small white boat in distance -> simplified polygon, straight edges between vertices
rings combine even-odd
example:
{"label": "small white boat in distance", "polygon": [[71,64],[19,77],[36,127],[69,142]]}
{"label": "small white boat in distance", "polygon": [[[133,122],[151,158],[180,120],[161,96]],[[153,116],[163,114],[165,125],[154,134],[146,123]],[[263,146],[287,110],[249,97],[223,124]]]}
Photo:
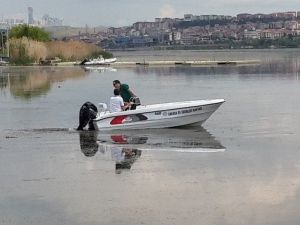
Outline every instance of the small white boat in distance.
{"label": "small white boat in distance", "polygon": [[102,107],[93,122],[94,126],[96,130],[117,130],[140,129],[167,128],[197,124],[202,125],[218,108],[226,100],[222,99],[215,99],[213,100],[202,100],[178,102],[136,106],[138,107],[134,110],[131,110],[119,112],[111,112],[107,111],[106,103],[98,103]]}
{"label": "small white boat in distance", "polygon": [[99,58],[92,59],[83,63],[83,65],[91,66],[94,65],[110,65],[110,64],[115,62],[118,60],[115,58],[104,59],[102,56],[97,57]]}
{"label": "small white boat in distance", "polygon": [[0,60],[0,66],[5,66],[9,64],[7,61],[3,61],[1,57]]}

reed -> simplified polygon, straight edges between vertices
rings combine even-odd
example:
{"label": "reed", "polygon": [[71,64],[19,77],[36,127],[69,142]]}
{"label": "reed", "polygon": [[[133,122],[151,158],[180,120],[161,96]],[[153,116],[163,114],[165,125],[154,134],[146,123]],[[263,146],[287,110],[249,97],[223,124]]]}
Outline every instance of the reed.
{"label": "reed", "polygon": [[42,60],[49,58],[59,57],[63,61],[74,61],[81,60],[87,58],[94,57],[101,54],[106,58],[112,56],[111,54],[104,51],[99,47],[95,45],[81,42],[77,41],[70,41],[66,42],[62,41],[53,41],[43,42],[32,40],[25,37],[18,39],[12,38],[10,41],[10,56],[12,64],[25,64],[36,63]]}
{"label": "reed", "polygon": [[80,60],[84,58],[89,56],[92,52],[99,50],[100,50],[100,48],[94,45],[76,41],[70,41],[66,42],[60,41],[52,41],[46,43],[48,51],[48,57],[58,57],[62,59],[64,61],[73,61]]}

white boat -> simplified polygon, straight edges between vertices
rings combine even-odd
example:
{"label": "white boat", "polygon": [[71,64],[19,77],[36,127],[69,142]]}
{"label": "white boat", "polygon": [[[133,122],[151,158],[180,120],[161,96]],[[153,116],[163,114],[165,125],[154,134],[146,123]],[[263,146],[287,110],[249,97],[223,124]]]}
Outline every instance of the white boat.
{"label": "white boat", "polygon": [[92,65],[110,65],[110,64],[115,62],[118,60],[115,58],[104,59],[101,55],[100,57],[93,59],[90,60],[83,63],[83,65],[91,66]]}
{"label": "white boat", "polygon": [[138,107],[134,110],[131,110],[119,112],[110,112],[106,110],[107,108],[105,103],[99,103],[103,107],[92,122],[96,130],[120,130],[141,129],[164,128],[178,127],[183,126],[196,124],[200,125],[208,119],[218,108],[226,100],[222,99],[215,99],[213,100],[202,100],[178,102],[136,106]]}
{"label": "white boat", "polygon": [[0,66],[5,66],[9,64],[7,61],[3,61],[0,57]]}

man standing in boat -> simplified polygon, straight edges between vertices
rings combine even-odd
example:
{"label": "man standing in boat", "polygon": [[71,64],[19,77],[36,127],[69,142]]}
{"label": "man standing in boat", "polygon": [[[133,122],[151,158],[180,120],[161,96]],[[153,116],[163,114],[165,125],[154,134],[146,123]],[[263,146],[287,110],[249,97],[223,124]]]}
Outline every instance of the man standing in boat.
{"label": "man standing in boat", "polygon": [[125,84],[120,84],[122,83],[118,80],[114,80],[113,83],[114,88],[120,90],[120,94],[123,99],[125,105],[129,104],[130,100],[130,98],[134,97],[138,97],[130,90],[129,85]]}

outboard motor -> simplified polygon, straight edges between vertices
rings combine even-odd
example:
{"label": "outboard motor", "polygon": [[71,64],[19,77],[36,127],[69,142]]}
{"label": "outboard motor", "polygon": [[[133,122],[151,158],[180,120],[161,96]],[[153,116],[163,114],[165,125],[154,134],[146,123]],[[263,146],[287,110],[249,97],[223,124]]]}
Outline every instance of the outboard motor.
{"label": "outboard motor", "polygon": [[85,58],[83,61],[81,61],[79,65],[85,65],[85,63],[89,61],[89,60]]}
{"label": "outboard motor", "polygon": [[94,124],[93,123],[93,119],[95,119],[97,115],[98,110],[96,106],[90,102],[85,102],[80,109],[79,116],[79,125],[77,129],[78,130],[83,130],[83,129],[88,123],[89,127],[88,130],[95,130]]}

